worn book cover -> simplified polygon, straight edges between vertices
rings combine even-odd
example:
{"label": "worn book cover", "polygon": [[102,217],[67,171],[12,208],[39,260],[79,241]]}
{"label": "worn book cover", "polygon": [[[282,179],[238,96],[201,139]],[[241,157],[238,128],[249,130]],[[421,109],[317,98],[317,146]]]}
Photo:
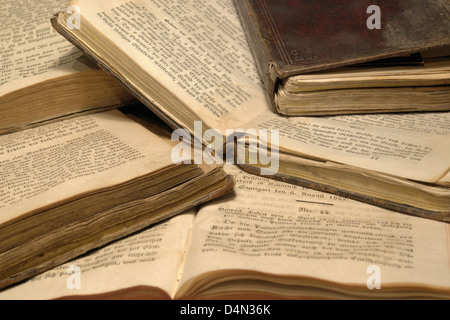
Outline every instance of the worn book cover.
{"label": "worn book cover", "polygon": [[235,3],[270,99],[274,105],[274,91],[279,80],[295,75],[324,70],[419,52],[450,45],[450,8],[448,0],[420,0],[386,1],[361,0],[357,1],[319,1],[301,0],[297,1],[285,0],[236,0]]}

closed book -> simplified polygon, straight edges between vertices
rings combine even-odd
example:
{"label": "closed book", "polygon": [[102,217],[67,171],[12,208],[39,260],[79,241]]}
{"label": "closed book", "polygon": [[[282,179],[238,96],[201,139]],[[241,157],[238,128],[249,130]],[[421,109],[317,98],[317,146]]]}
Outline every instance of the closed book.
{"label": "closed book", "polygon": [[[392,67],[360,66],[364,63],[393,58],[408,58],[412,54],[430,51],[450,45],[449,1],[427,0],[385,1],[376,5],[373,0],[351,1],[301,1],[237,0],[235,3],[256,61],[273,109],[284,115],[327,114],[449,110],[449,58],[440,59],[438,65],[433,59],[425,61],[425,66],[405,66],[401,63]],[[443,55],[448,55],[449,51],[444,51]]]}

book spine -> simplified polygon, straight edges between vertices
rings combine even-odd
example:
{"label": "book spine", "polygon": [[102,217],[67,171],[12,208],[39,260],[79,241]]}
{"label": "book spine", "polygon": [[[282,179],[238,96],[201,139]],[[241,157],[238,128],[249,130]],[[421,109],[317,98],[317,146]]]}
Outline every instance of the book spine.
{"label": "book spine", "polygon": [[276,112],[277,109],[275,104],[274,97],[275,92],[278,81],[281,79],[281,73],[277,63],[273,58],[271,48],[265,40],[264,35],[258,22],[258,17],[252,5],[249,0],[235,0],[235,5],[243,27],[248,43],[253,55],[267,94],[270,102],[270,107],[272,111]]}

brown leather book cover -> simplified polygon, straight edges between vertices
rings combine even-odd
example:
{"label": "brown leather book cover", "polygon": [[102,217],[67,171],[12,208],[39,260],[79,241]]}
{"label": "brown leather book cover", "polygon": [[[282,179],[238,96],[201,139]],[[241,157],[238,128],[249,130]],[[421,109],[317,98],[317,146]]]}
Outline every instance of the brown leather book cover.
{"label": "brown leather book cover", "polygon": [[235,0],[235,3],[270,99],[274,104],[273,93],[279,80],[290,76],[329,69],[420,52],[450,45],[450,0],[359,0],[355,1],[343,0]]}

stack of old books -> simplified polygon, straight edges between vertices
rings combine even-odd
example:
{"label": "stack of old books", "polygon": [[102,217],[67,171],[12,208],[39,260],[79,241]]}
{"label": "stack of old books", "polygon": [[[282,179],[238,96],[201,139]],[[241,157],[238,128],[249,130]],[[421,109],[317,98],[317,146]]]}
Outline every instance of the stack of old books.
{"label": "stack of old books", "polygon": [[184,1],[136,0],[105,0],[51,1],[33,4],[33,13],[8,0],[0,4],[5,31],[0,32],[2,65],[0,83],[0,177],[0,230],[0,299],[112,298],[187,299],[275,298],[288,299],[315,298],[450,298],[449,242],[450,224],[450,18],[446,1],[424,0],[393,1],[376,7],[366,0],[350,3],[339,1],[192,0]]}
{"label": "stack of old books", "polygon": [[64,8],[62,1],[44,1],[34,5],[5,0],[1,5],[2,25],[10,26],[2,35],[2,84],[0,96],[1,130],[4,134],[0,136],[0,288],[5,288],[55,267],[87,252],[127,236],[231,191],[235,180],[223,170],[223,166],[203,164],[175,164],[171,157],[173,142],[162,133],[163,129],[150,118],[137,117],[117,108],[137,103],[135,98],[114,79],[86,59],[81,52],[54,31],[50,23],[52,12]]}

